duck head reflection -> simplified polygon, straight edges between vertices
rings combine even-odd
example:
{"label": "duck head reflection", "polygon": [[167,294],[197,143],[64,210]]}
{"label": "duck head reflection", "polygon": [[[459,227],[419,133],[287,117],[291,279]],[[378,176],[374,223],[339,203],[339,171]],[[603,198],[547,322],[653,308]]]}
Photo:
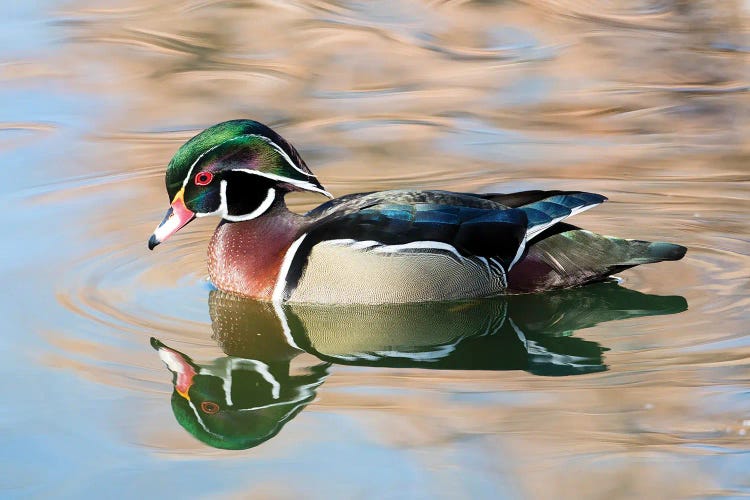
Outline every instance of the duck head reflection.
{"label": "duck head reflection", "polygon": [[[608,282],[575,289],[532,295],[520,295],[462,302],[360,306],[271,305],[213,290],[208,298],[214,338],[228,356],[203,365],[152,338],[152,345],[173,374],[172,408],[179,423],[199,440],[217,448],[242,449],[253,447],[275,436],[281,428],[315,398],[315,391],[324,381],[331,364],[453,370],[522,370],[546,376],[586,374],[606,370],[602,357],[606,347],[572,336],[573,332],[604,322],[632,317],[678,313],[688,307],[683,297],[647,295]],[[302,352],[315,356],[302,370],[291,362]]]}
{"label": "duck head reflection", "polygon": [[205,364],[197,364],[191,358],[152,337],[151,344],[158,352],[161,359],[173,374],[172,408],[177,421],[196,438],[213,447],[227,449],[247,449],[258,445],[276,435],[286,422],[290,420],[315,398],[315,388],[322,383],[327,373],[328,362],[314,364],[295,374],[290,372],[290,360],[300,352],[284,345],[274,345],[273,339],[263,335],[258,339],[270,341],[266,346],[267,350],[260,350],[252,357],[226,356]]}

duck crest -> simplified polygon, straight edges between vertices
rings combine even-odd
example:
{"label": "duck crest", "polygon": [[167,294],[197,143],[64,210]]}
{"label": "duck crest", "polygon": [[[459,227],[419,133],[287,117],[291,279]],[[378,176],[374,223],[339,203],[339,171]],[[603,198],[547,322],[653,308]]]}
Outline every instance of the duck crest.
{"label": "duck crest", "polygon": [[195,136],[181,146],[167,166],[166,177],[166,185],[170,201],[196,172],[192,172],[197,164],[206,165],[209,170],[228,167],[233,164],[239,169],[245,168],[247,172],[262,173],[273,179],[291,181],[290,186],[319,192],[327,194],[294,147],[266,125],[252,120],[240,119],[223,122],[208,128]]}

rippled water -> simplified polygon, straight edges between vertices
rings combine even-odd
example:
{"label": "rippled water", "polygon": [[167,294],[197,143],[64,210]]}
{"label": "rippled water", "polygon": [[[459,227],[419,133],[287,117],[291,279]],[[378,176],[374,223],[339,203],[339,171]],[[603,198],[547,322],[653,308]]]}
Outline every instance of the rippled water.
{"label": "rippled water", "polygon": [[[737,1],[641,0],[310,2],[87,2],[44,1],[6,4],[0,34],[0,144],[4,176],[0,193],[5,232],[0,273],[4,282],[3,329],[0,496],[90,495],[100,489],[121,494],[292,497],[672,497],[750,494],[749,208],[748,3]],[[259,310],[210,290],[204,254],[215,220],[200,219],[151,254],[145,243],[168,203],[163,184],[163,168],[180,143],[210,124],[238,116],[266,121],[296,146],[327,189],[338,196],[354,191],[406,187],[495,192],[534,188],[587,190],[606,194],[611,202],[576,218],[576,224],[606,234],[678,242],[690,248],[685,260],[624,271],[621,283],[539,297],[461,304],[449,310],[281,311],[293,325],[284,333],[275,310]],[[233,380],[231,397],[246,408],[264,406],[263,384],[289,405],[259,413],[257,446],[240,452],[217,449],[194,437],[201,431],[172,411],[172,375],[149,343]],[[323,201],[308,195],[292,198],[293,208],[303,211]],[[277,343],[287,337],[302,350]]]}

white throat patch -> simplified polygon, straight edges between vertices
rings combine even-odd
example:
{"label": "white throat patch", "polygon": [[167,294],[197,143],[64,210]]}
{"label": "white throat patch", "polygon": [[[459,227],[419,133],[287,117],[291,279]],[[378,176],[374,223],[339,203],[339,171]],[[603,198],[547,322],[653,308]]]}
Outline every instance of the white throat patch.
{"label": "white throat patch", "polygon": [[206,213],[196,213],[196,217],[202,217],[218,215],[224,219],[233,222],[244,221],[254,219],[262,215],[270,208],[274,201],[276,196],[276,190],[270,187],[266,196],[262,203],[254,210],[248,214],[236,215],[231,215],[228,213],[227,194],[227,181],[222,179],[220,186],[220,204],[218,209],[212,212]]}

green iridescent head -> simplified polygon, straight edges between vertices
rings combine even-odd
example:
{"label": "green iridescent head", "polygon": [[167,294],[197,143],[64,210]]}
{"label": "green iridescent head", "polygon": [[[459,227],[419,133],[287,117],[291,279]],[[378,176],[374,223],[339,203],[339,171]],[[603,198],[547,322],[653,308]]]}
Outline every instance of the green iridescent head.
{"label": "green iridescent head", "polygon": [[285,194],[292,191],[310,191],[320,193],[332,198],[308,168],[294,147],[267,126],[253,120],[232,120],[209,127],[182,145],[168,164],[165,181],[171,207],[149,242],[149,247],[153,248],[196,217],[216,215],[233,222],[253,219],[264,214],[275,204],[281,202]]}
{"label": "green iridescent head", "polygon": [[324,380],[328,372],[323,365],[313,366],[307,374],[290,375],[288,362],[271,364],[257,360],[233,357],[220,358],[209,364],[199,365],[182,353],[168,347],[156,339],[152,339],[151,344],[172,373],[174,389],[171,400],[172,410],[179,424],[196,438],[212,447],[226,449],[247,449],[258,445],[275,436],[283,426],[315,398],[315,390]]}

